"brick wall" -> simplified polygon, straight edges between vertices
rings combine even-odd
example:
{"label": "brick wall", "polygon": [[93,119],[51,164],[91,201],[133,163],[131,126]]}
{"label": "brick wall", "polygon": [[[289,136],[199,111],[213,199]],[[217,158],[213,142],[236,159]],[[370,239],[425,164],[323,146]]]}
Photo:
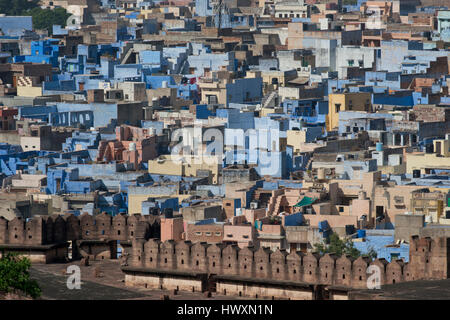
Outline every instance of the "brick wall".
{"label": "brick wall", "polygon": [[141,238],[146,239],[160,236],[160,223],[159,218],[151,215],[147,216],[135,215],[118,215],[113,217],[106,213],[93,216],[86,213],[78,217],[72,215],[64,216],[35,217],[28,221],[18,217],[10,221],[0,216],[0,244],[31,245],[41,245],[59,243],[78,240],[101,240],[99,239],[111,240],[130,241],[135,238]]}
{"label": "brick wall", "polygon": [[132,266],[140,268],[186,270],[212,274],[233,275],[242,277],[292,281],[293,282],[340,286],[355,288],[367,288],[367,280],[373,272],[367,273],[369,267],[378,265],[380,272],[380,285],[423,279],[446,279],[448,265],[447,254],[450,243],[450,238],[438,238],[434,239],[411,237],[410,262],[406,263],[401,260],[395,260],[389,263],[384,259],[377,259],[371,262],[366,258],[360,257],[356,260],[346,256],[338,257],[332,254],[326,254],[322,256],[316,253],[304,254],[300,252],[294,252],[288,253],[282,249],[272,252],[266,248],[256,250],[252,247],[247,247],[240,249],[235,245],[197,243],[193,244],[189,241],[182,241],[178,242],[170,241],[162,242],[156,239],[133,241],[132,258]]}

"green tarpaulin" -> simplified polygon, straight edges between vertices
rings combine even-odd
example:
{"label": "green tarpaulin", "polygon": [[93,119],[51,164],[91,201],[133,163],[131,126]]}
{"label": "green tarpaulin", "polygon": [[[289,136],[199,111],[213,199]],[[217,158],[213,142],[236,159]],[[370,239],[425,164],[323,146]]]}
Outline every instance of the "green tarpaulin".
{"label": "green tarpaulin", "polygon": [[317,199],[318,198],[312,198],[305,196],[302,200],[295,205],[293,206],[296,207],[301,207],[310,205],[314,203]]}

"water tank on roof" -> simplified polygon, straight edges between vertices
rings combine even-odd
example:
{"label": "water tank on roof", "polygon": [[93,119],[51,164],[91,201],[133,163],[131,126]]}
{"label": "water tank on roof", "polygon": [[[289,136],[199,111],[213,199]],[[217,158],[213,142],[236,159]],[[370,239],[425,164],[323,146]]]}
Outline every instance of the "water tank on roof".
{"label": "water tank on roof", "polygon": [[259,205],[258,201],[252,201],[250,204],[250,208],[253,209],[258,209]]}
{"label": "water tank on roof", "polygon": [[425,147],[425,153],[429,154],[433,153],[433,144],[427,144]]}
{"label": "water tank on roof", "polygon": [[413,170],[413,178],[420,178],[421,176],[420,169],[417,169]]}
{"label": "water tank on roof", "polygon": [[162,81],[162,88],[168,88],[168,82],[166,81]]}
{"label": "water tank on roof", "polygon": [[129,151],[136,151],[136,144],[133,142],[129,144]]}
{"label": "water tank on roof", "polygon": [[357,229],[357,234],[358,238],[365,238],[366,236],[366,230],[360,229],[358,231]]}

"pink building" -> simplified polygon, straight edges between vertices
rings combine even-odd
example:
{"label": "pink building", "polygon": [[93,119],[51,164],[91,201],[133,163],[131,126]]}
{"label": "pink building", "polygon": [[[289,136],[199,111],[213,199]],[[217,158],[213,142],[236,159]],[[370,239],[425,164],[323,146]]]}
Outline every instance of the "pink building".
{"label": "pink building", "polygon": [[183,218],[182,217],[179,217],[175,218],[161,218],[160,227],[161,225],[161,241],[172,240],[176,241],[180,241],[183,240],[184,226]]}
{"label": "pink building", "polygon": [[223,242],[227,243],[237,243],[240,248],[243,248],[247,246],[253,245],[257,245],[255,240],[256,240],[255,230],[253,225],[224,225],[224,233]]}
{"label": "pink building", "polygon": [[258,219],[264,218],[266,215],[266,210],[265,208],[261,208],[259,209],[243,209],[242,212],[243,214],[246,218],[247,222],[254,224],[254,222]]}
{"label": "pink building", "polygon": [[109,141],[105,140],[100,141],[99,145],[97,161],[105,161],[109,162],[114,160],[120,162],[133,163],[136,169],[139,164],[155,158],[158,156],[156,139],[156,135],[150,133],[150,129],[140,128],[126,125],[122,125],[116,129],[116,140]]}

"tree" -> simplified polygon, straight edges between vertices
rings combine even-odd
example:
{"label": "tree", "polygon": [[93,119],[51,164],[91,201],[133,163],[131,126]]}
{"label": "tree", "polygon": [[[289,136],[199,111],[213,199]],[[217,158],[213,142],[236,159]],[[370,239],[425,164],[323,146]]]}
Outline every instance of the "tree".
{"label": "tree", "polygon": [[324,243],[319,243],[314,245],[315,250],[321,254],[329,253],[333,253],[340,257],[340,256],[345,255],[349,255],[355,259],[361,256],[368,257],[372,259],[376,258],[377,254],[372,247],[367,254],[362,254],[359,250],[355,248],[353,243],[349,238],[345,241],[340,239],[336,233],[332,233],[329,238],[327,243],[323,244]]}
{"label": "tree", "polygon": [[60,25],[65,28],[67,20],[71,15],[63,8],[56,8],[52,10],[50,9],[42,9],[38,7],[27,11],[23,14],[32,16],[33,24],[33,29],[43,30],[47,30],[50,34],[52,33],[53,25]]}
{"label": "tree", "polygon": [[4,14],[10,16],[18,16],[22,15],[28,10],[39,7],[38,4],[38,0],[29,1],[27,0],[0,0],[0,14]]}
{"label": "tree", "polygon": [[377,253],[373,247],[370,247],[367,254],[362,255],[368,257],[372,260],[376,259],[377,257]]}
{"label": "tree", "polygon": [[27,1],[29,0],[0,0],[0,14],[5,14],[9,16],[32,16],[33,25],[33,29],[46,30],[51,34],[52,33],[53,25],[60,25],[65,28],[67,20],[71,15],[64,8],[46,9],[42,9],[38,4],[39,0]]}
{"label": "tree", "polygon": [[15,254],[9,253],[0,259],[0,292],[8,293],[13,291],[18,290],[33,298],[37,298],[41,295],[41,291],[36,280],[30,279],[29,268],[31,267],[31,263],[29,259]]}

